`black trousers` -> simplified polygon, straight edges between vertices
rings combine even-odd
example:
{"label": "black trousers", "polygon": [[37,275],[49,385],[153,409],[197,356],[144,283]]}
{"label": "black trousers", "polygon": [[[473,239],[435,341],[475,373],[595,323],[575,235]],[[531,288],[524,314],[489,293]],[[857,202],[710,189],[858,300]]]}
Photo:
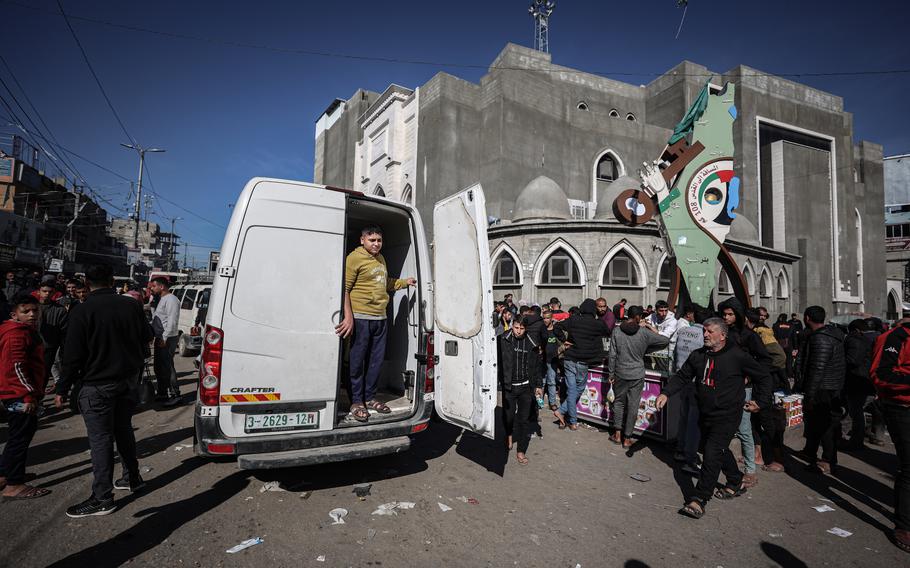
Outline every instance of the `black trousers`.
{"label": "black trousers", "polygon": [[739,469],[735,458],[730,450],[729,446],[741,423],[741,413],[728,418],[711,421],[700,421],[699,425],[703,450],[703,462],[695,491],[695,497],[705,502],[712,496],[721,472],[726,476],[727,487],[738,487],[742,481],[743,474]]}
{"label": "black trousers", "polygon": [[889,402],[881,401],[880,406],[890,435],[895,447],[898,460],[898,470],[895,475],[894,495],[895,507],[895,529],[910,530],[910,407]]}
{"label": "black trousers", "polygon": [[157,394],[162,397],[167,396],[179,396],[179,389],[174,361],[174,357],[179,338],[175,336],[166,339],[164,347],[154,346],[154,368],[157,384]]}
{"label": "black trousers", "polygon": [[820,445],[822,449],[822,459],[830,464],[837,464],[837,445],[841,436],[841,423],[842,405],[837,391],[821,390],[816,395],[814,400],[807,406],[804,399],[804,418],[806,441],[805,451],[813,462],[817,459],[817,453]]}
{"label": "black trousers", "polygon": [[136,455],[136,442],[131,422],[132,414],[136,404],[135,393],[128,381],[124,380],[120,382],[96,385],[89,383],[83,385],[78,397],[79,407],[85,423],[91,451],[91,458],[94,478],[92,486],[93,497],[100,500],[112,499],[114,462],[114,441],[116,443],[124,473],[134,476],[139,476],[138,461]]}
{"label": "black trousers", "polygon": [[529,385],[513,387],[503,392],[503,414],[506,434],[513,436],[513,440],[517,445],[517,452],[525,453],[529,447],[531,406],[533,401],[532,390]]}
{"label": "black trousers", "polygon": [[[28,449],[37,429],[38,419],[36,414],[27,414],[19,412],[8,412],[8,438],[0,462],[0,477],[5,477],[9,485],[22,485],[25,481],[25,473]],[[20,402],[21,399],[3,401],[8,403]]]}

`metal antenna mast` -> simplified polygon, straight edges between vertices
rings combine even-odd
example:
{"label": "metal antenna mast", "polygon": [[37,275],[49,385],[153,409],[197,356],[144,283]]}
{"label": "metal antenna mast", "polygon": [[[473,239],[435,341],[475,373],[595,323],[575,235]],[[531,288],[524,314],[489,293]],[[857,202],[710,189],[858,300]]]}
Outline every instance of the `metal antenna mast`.
{"label": "metal antenna mast", "polygon": [[556,2],[549,0],[532,0],[532,3],[528,10],[530,15],[535,19],[535,26],[534,49],[545,53],[549,53],[548,33],[549,27],[549,18],[555,8]]}

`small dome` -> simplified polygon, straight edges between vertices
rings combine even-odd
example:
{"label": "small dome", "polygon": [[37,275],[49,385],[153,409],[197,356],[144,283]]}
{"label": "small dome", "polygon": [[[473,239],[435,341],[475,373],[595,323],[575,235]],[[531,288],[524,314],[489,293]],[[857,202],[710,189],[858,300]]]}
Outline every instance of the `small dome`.
{"label": "small dome", "polygon": [[594,218],[604,220],[615,220],[612,209],[613,203],[618,195],[623,191],[630,189],[639,189],[641,186],[641,182],[634,178],[625,175],[618,178],[605,187],[599,190],[597,194],[597,206]]}
{"label": "small dome", "polygon": [[526,185],[517,198],[513,213],[513,221],[538,220],[554,219],[559,220],[567,220],[571,218],[566,194],[555,181],[545,176],[539,176]]}

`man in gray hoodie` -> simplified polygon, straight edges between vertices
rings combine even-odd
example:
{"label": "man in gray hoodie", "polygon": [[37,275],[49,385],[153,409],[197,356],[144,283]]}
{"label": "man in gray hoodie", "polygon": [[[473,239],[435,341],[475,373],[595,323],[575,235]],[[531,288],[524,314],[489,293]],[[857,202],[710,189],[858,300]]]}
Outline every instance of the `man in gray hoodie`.
{"label": "man in gray hoodie", "polygon": [[615,431],[611,436],[610,440],[627,448],[633,445],[632,439],[645,378],[644,355],[649,352],[666,348],[669,344],[670,339],[641,326],[641,321],[644,311],[641,306],[632,306],[627,311],[628,319],[619,326],[619,332],[612,333],[608,371],[609,379],[614,391],[615,400],[612,404],[613,419]]}

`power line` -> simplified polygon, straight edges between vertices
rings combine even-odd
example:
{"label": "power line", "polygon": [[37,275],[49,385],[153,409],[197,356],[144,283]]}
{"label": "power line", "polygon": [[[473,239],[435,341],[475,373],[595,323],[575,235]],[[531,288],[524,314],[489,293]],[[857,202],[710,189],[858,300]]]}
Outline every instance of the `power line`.
{"label": "power line", "polygon": [[[25,100],[35,113],[47,133],[58,147],[57,152],[62,160],[68,166],[75,176],[79,177],[82,181],[87,183],[82,174],[70,160],[59,151],[59,147],[60,143],[57,139],[50,127],[41,115],[28,93],[19,81],[6,59],[0,53],[0,60],[21,93]],[[4,83],[4,86],[13,98],[17,105],[22,108],[12,91]],[[22,109],[23,112],[35,128],[35,130],[39,130],[37,126],[28,114],[25,109]]]}
{"label": "power line", "polygon": [[64,19],[68,28],[80,51],[86,64],[109,107],[111,111],[124,133],[133,144],[137,144],[136,140],[130,135],[104,88],[89,59],[85,50],[82,45],[63,8],[61,0],[57,0],[57,5],[61,14]]}
{"label": "power line", "polygon": [[[270,45],[244,42],[152,29],[81,16],[69,15],[69,19],[77,20],[120,29],[178,39],[286,54],[387,63],[470,69],[530,71],[525,67],[497,66],[387,57],[333,52],[308,49],[279,47]],[[910,67],[897,69],[845,71],[837,72],[762,73],[749,73],[741,76],[745,77],[823,77],[885,75],[906,74],[910,73]],[[529,69],[538,72],[573,74],[588,74],[639,77],[659,77],[667,72],[585,71],[569,69]],[[59,15],[38,7],[7,0],[6,4],[54,15]],[[712,73],[677,73],[676,76],[705,78],[717,75]]]}

